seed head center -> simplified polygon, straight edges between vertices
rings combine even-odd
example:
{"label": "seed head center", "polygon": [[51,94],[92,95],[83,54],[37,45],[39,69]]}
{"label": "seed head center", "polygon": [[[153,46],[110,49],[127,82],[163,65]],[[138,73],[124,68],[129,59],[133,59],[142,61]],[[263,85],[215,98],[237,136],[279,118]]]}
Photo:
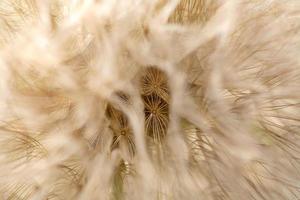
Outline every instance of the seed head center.
{"label": "seed head center", "polygon": [[154,115],[156,115],[158,111],[157,108],[155,108],[151,110],[151,113]]}
{"label": "seed head center", "polygon": [[122,136],[126,135],[126,131],[124,130],[122,130],[121,133],[121,135],[124,135]]}
{"label": "seed head center", "polygon": [[159,87],[159,85],[158,84],[154,84],[153,87],[153,89],[158,89]]}

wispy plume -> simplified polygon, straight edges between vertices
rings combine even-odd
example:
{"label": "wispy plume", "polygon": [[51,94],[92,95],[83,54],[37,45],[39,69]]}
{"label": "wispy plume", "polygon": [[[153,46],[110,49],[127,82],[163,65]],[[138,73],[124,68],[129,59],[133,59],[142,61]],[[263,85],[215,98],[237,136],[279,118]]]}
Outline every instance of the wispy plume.
{"label": "wispy plume", "polygon": [[257,199],[266,200],[280,199],[289,200],[300,198],[300,59],[300,2],[293,0],[279,1],[251,0],[44,0],[0,0],[0,200],[39,200],[43,199],[78,200],[223,200]]}

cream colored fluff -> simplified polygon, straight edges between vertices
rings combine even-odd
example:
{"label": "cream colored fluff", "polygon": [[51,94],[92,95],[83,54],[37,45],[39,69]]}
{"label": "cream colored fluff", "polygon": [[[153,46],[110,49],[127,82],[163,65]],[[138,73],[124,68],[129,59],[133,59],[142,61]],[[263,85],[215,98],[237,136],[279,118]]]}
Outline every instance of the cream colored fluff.
{"label": "cream colored fluff", "polygon": [[300,122],[300,35],[300,2],[293,0],[280,1],[272,0],[119,0],[0,0],[0,199],[22,199],[38,200],[42,199],[81,200],[123,199],[134,200],[201,200],[300,199],[300,150],[299,146]]}

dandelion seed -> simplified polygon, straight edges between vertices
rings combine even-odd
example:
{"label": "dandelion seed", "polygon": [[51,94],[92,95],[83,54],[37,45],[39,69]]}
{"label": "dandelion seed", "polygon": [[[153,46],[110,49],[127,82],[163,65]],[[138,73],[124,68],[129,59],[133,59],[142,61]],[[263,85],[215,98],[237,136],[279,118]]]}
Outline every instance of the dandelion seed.
{"label": "dandelion seed", "polygon": [[142,94],[146,96],[155,94],[156,95],[160,97],[165,101],[168,102],[170,97],[169,93],[169,89],[167,80],[167,76],[160,70],[154,67],[149,67],[145,69],[144,75],[141,80],[141,86]]}
{"label": "dandelion seed", "polygon": [[152,95],[144,97],[145,111],[145,124],[146,128],[145,128],[148,135],[154,139],[154,141],[159,142],[163,139],[166,134],[168,125],[169,118],[168,113],[169,110],[168,105],[165,101],[156,95]]}
{"label": "dandelion seed", "polygon": [[111,120],[111,124],[110,126],[114,134],[113,140],[112,149],[118,148],[120,145],[124,145],[132,159],[133,155],[134,157],[135,149],[135,145],[133,139],[132,131],[130,127],[126,116],[120,111],[114,108],[110,105],[108,105],[107,108],[107,114],[110,120]]}

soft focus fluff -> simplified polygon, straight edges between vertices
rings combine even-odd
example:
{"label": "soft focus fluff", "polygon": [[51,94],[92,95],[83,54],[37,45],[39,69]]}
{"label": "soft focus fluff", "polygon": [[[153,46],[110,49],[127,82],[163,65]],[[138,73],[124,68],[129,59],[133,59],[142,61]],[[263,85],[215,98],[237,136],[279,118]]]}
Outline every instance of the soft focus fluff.
{"label": "soft focus fluff", "polygon": [[300,34],[300,1],[292,0],[121,0],[0,0],[0,194],[0,200],[40,200],[44,199],[79,200],[184,200],[249,200],[253,199],[270,200],[295,200],[300,198]]}

